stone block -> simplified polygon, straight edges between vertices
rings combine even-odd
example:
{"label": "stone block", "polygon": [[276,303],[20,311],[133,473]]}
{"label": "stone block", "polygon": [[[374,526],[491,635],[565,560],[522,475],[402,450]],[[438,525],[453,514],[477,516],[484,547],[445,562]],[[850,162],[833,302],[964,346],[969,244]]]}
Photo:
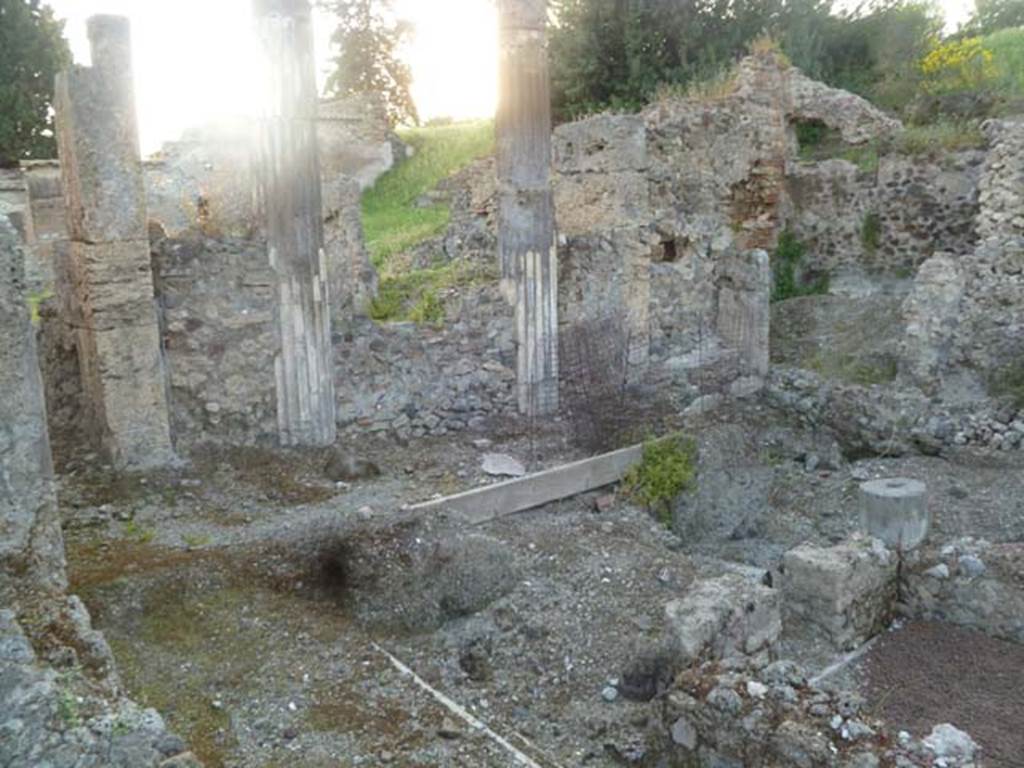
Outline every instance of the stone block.
{"label": "stone block", "polygon": [[920,481],[904,478],[891,478],[868,481],[860,484],[860,520],[862,531],[866,534],[881,540],[889,547],[901,552],[913,550],[924,541],[930,528],[931,516],[928,507],[926,485]]}
{"label": "stone block", "polygon": [[93,330],[110,330],[127,326],[155,325],[157,321],[148,241],[129,241],[88,244],[74,241],[69,244],[72,288],[82,312],[82,325]]}
{"label": "stone block", "polygon": [[116,464],[128,466],[149,466],[163,464],[172,457],[166,396],[166,383],[157,325],[153,324],[100,331],[94,333],[98,380],[106,418],[105,426],[109,430],[108,451]]}
{"label": "stone block", "polygon": [[840,651],[852,650],[865,642],[884,628],[892,612],[896,596],[897,558],[880,541],[869,539],[852,539],[835,546],[824,548],[811,545],[802,545],[786,553],[783,558],[782,583],[784,634],[787,641],[825,645]]}
{"label": "stone block", "polygon": [[723,658],[739,655],[750,655],[775,648],[782,630],[779,596],[778,592],[756,581],[751,577],[735,574],[728,574],[721,577],[697,582],[685,597],[671,601],[665,606],[666,627],[674,648],[684,665],[702,657]]}

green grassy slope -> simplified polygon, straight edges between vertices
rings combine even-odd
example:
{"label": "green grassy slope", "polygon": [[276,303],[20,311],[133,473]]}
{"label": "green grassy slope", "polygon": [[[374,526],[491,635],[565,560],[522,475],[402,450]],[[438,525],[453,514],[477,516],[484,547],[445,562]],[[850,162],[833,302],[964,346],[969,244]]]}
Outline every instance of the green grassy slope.
{"label": "green grassy slope", "polygon": [[400,137],[414,149],[413,157],[397,166],[378,180],[374,187],[366,191],[362,200],[364,230],[373,263],[384,273],[390,257],[444,231],[451,215],[446,205],[416,207],[417,199],[451,174],[476,159],[490,154],[494,148],[494,122],[489,120],[432,127],[414,128],[400,131]]}

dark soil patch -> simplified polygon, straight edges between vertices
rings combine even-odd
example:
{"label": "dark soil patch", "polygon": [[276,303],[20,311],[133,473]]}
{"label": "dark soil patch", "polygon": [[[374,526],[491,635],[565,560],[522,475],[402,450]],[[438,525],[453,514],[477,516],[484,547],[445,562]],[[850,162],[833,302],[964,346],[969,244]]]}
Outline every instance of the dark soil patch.
{"label": "dark soil patch", "polygon": [[995,768],[1020,768],[1024,763],[1024,694],[1024,646],[991,638],[978,632],[940,623],[916,622],[883,638],[867,656],[865,666],[867,692],[876,709],[874,714],[886,720],[893,728],[906,730],[919,737],[926,736],[936,724],[948,722],[970,734],[982,747],[986,764]]}

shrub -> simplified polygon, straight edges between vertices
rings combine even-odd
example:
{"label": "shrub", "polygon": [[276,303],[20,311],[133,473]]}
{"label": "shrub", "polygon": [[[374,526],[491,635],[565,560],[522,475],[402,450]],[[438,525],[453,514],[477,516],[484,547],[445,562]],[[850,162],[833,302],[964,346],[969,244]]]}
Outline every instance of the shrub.
{"label": "shrub", "polygon": [[668,527],[672,521],[672,502],[682,493],[692,487],[696,476],[697,445],[693,440],[680,434],[674,434],[663,438],[644,442],[642,460],[625,475],[622,486],[625,493],[656,514],[659,520]]}
{"label": "shrub", "polygon": [[947,41],[935,46],[922,60],[920,66],[924,79],[921,87],[926,93],[937,94],[971,91],[980,91],[994,84],[998,72],[994,62],[993,52],[985,46],[980,36]]}

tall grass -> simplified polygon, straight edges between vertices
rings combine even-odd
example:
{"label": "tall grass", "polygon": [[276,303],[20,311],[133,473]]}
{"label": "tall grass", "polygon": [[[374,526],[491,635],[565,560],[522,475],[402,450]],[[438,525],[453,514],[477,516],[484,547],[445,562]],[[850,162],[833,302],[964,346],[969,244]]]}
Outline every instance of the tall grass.
{"label": "tall grass", "polygon": [[373,263],[379,268],[384,268],[390,257],[444,231],[450,218],[450,211],[446,205],[417,206],[417,200],[449,175],[476,159],[491,153],[494,148],[494,122],[489,120],[448,125],[414,128],[400,131],[401,138],[414,149],[413,156],[382,176],[373,187],[365,192],[362,199],[364,231]]}

